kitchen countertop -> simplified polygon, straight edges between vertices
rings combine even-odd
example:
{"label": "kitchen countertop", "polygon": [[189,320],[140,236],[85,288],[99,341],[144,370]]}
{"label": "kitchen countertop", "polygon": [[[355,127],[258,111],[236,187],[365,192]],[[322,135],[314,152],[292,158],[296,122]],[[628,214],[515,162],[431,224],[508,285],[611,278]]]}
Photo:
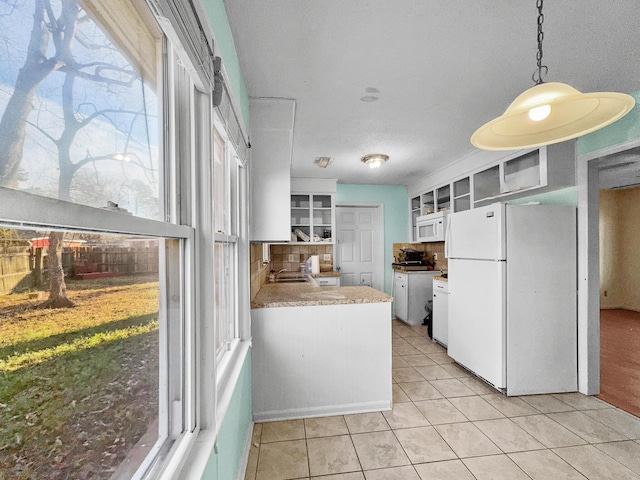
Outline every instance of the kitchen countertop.
{"label": "kitchen countertop", "polygon": [[444,277],[440,275],[439,276],[435,276],[434,275],[433,280],[435,280],[441,281],[448,282],[448,277]]}
{"label": "kitchen countertop", "polygon": [[263,308],[330,305],[351,304],[376,303],[393,302],[393,297],[370,287],[359,286],[339,287],[321,287],[315,282],[307,283],[267,283],[262,286],[255,298],[251,303],[251,308]]}
{"label": "kitchen countertop", "polygon": [[436,272],[441,273],[439,270],[425,266],[419,266],[407,265],[409,266],[401,265],[392,265],[394,271],[403,273],[418,272],[428,271],[429,272]]}
{"label": "kitchen countertop", "polygon": [[340,277],[343,275],[339,272],[333,271],[329,271],[327,272],[321,272],[317,274],[312,274],[310,275],[314,278],[319,278],[336,277]]}

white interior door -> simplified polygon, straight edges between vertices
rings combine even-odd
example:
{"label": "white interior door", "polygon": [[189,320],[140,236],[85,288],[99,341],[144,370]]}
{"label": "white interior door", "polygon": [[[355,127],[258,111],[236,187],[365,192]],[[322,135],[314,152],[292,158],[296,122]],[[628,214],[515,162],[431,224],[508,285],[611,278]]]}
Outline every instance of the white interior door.
{"label": "white interior door", "polygon": [[384,290],[383,273],[384,269],[383,260],[383,235],[381,207],[377,206],[336,206],[337,247],[336,266],[342,274],[341,286],[370,286],[379,290]]}

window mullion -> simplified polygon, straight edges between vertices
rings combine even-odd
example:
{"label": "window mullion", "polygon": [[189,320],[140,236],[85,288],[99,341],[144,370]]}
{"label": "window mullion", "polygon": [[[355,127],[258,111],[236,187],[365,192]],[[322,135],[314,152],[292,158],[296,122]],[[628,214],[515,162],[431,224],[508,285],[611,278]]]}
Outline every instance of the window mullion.
{"label": "window mullion", "polygon": [[65,229],[79,231],[98,231],[134,235],[183,238],[193,235],[192,227],[167,223],[155,220],[127,215],[120,213],[33,194],[0,187],[0,205],[11,205],[11,208],[0,209],[0,223],[28,228],[53,229]]}

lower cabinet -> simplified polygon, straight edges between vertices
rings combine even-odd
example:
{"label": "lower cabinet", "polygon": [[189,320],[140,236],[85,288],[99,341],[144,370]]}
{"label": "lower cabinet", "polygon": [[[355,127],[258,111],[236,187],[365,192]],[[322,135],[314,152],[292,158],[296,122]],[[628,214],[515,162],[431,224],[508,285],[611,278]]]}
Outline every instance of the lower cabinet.
{"label": "lower cabinet", "polygon": [[315,280],[320,286],[334,286],[339,287],[340,285],[340,277],[316,277]]}
{"label": "lower cabinet", "polygon": [[429,304],[432,300],[432,291],[433,277],[442,273],[438,271],[421,271],[399,272],[395,271],[394,276],[393,294],[394,300],[394,310],[396,318],[412,326],[422,324],[429,311]]}
{"label": "lower cabinet", "polygon": [[406,322],[408,317],[407,287],[406,274],[394,273],[393,295],[394,299],[393,303],[395,316],[399,319]]}
{"label": "lower cabinet", "polygon": [[448,344],[448,282],[439,280],[433,280],[433,312],[432,316],[433,328],[433,339],[446,347]]}

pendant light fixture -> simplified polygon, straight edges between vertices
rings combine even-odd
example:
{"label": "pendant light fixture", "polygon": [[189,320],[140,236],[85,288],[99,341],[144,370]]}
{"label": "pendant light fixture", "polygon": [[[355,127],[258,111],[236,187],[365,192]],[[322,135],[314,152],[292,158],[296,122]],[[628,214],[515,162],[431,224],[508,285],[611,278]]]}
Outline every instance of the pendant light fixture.
{"label": "pendant light fixture", "polygon": [[518,96],[502,115],[480,127],[471,137],[471,143],[477,148],[487,150],[513,150],[557,143],[584,135],[611,124],[625,115],[633,108],[635,101],[631,95],[612,92],[582,93],[569,85],[556,82],[544,83],[543,78],[549,69],[542,64],[542,48],[544,16],[542,12],[543,0],[537,0],[538,18],[538,35],[537,68],[532,77],[535,85]]}

